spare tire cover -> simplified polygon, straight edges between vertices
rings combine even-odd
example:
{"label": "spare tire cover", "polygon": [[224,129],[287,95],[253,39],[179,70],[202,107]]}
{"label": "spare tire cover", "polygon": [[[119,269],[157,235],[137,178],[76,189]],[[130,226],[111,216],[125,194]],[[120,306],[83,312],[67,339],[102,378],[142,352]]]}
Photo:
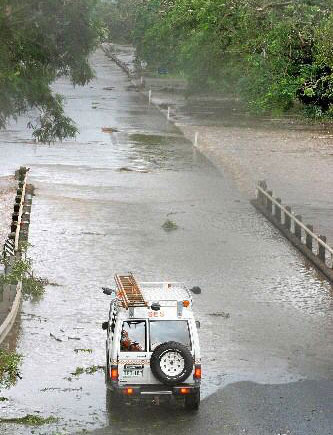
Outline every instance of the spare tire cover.
{"label": "spare tire cover", "polygon": [[175,385],[182,382],[189,377],[193,369],[193,357],[187,346],[177,342],[171,341],[169,342],[163,343],[156,347],[151,356],[150,365],[152,372],[158,380],[167,385]]}

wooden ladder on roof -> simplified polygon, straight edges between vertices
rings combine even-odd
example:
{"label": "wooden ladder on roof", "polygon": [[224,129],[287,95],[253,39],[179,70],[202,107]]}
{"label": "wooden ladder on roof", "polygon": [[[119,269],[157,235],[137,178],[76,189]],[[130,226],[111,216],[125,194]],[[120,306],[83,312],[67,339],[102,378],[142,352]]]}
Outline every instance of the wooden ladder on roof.
{"label": "wooden ladder on roof", "polygon": [[123,301],[123,304],[126,309],[129,307],[143,307],[148,306],[142,295],[141,290],[132,273],[127,274],[129,275],[121,275],[115,274],[115,281],[119,292]]}

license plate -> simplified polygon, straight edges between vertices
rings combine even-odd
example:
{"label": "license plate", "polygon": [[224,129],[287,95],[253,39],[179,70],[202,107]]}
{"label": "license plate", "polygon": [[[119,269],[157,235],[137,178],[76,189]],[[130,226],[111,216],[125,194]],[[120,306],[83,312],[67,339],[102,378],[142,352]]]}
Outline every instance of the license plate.
{"label": "license plate", "polygon": [[126,377],[143,377],[144,367],[143,365],[125,365],[124,367],[123,376]]}

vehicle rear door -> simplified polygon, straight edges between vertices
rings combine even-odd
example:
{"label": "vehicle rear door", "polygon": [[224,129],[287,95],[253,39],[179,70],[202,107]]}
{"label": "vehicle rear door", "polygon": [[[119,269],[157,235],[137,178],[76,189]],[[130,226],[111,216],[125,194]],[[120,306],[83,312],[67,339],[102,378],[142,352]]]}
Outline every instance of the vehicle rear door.
{"label": "vehicle rear door", "polygon": [[119,382],[129,384],[147,384],[149,367],[147,332],[147,324],[146,320],[134,319],[136,320],[125,320],[122,322],[119,347],[119,357],[118,362],[119,378]]}
{"label": "vehicle rear door", "polygon": [[[172,341],[180,343],[186,346],[190,351],[193,357],[194,355],[194,349],[191,330],[188,320],[160,319],[152,320],[152,318],[149,322],[149,360],[154,350],[161,344]],[[150,369],[149,378],[149,382],[154,383],[158,382]]]}

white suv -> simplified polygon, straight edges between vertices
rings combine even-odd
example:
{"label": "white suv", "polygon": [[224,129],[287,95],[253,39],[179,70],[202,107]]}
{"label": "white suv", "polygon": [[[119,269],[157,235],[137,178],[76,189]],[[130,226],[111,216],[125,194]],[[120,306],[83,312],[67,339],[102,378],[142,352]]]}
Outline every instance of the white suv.
{"label": "white suv", "polygon": [[107,330],[106,349],[106,385],[112,396],[118,402],[120,397],[149,397],[154,398],[167,395],[183,400],[187,409],[199,409],[200,399],[201,365],[199,341],[197,329],[200,323],[195,321],[192,309],[192,299],[190,291],[182,284],[177,282],[142,282],[138,284],[132,274],[115,276],[117,287],[116,291],[104,287],[104,293],[112,296],[108,321],[103,323],[102,328]]}

